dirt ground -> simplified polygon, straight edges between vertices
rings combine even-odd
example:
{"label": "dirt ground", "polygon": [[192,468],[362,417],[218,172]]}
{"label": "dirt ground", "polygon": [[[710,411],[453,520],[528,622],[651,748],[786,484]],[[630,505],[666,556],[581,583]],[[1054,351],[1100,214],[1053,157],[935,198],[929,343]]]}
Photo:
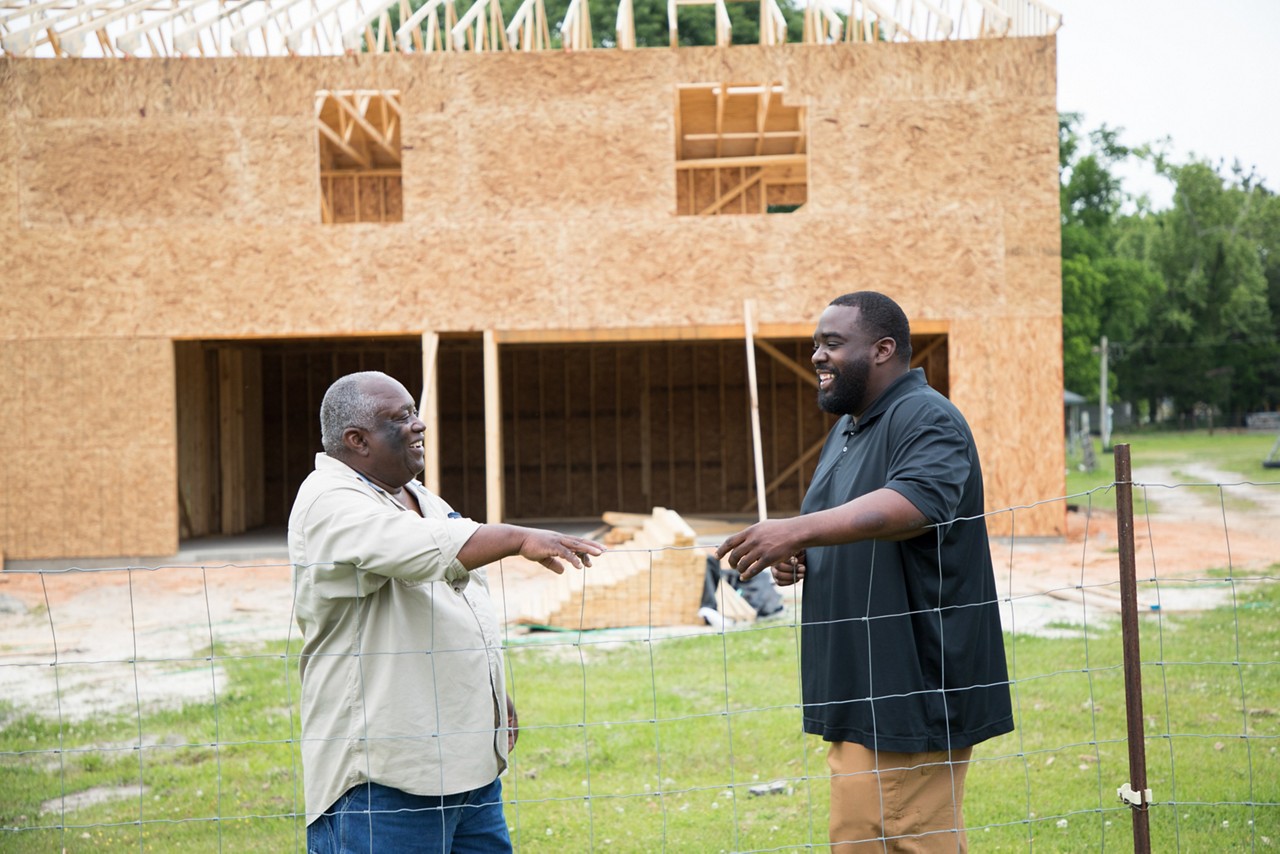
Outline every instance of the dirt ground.
{"label": "dirt ground", "polygon": [[[0,576],[0,696],[71,719],[109,709],[144,707],[209,697],[224,679],[221,667],[206,657],[211,642],[236,645],[298,637],[291,613],[290,573],[282,537],[227,554],[185,554],[128,569],[124,564],[38,571],[30,564],[9,567]],[[1226,570],[1237,578],[1260,575],[1280,561],[1280,483],[1247,485],[1231,474],[1180,467],[1178,482],[1169,471],[1135,470],[1136,494],[1145,491],[1160,513],[1134,521],[1139,608],[1164,612],[1212,607],[1233,592]],[[1068,516],[1068,534],[1062,539],[994,539],[992,548],[1006,629],[1024,633],[1062,631],[1061,626],[1118,613],[1120,598],[1115,514],[1082,507]],[[566,581],[529,562],[509,560],[490,570],[490,583],[511,633],[521,633],[528,603],[545,598],[540,591]],[[1189,485],[1188,476],[1198,484],[1219,484],[1218,489]],[[718,538],[703,536],[699,543],[712,545]]]}

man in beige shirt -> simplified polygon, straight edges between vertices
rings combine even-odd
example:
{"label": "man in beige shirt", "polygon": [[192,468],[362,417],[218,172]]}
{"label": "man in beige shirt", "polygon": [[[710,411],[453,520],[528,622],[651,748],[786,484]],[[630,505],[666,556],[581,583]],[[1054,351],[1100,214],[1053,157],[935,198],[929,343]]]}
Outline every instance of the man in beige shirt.
{"label": "man in beige shirt", "polygon": [[537,529],[477,523],[460,517],[448,504],[412,479],[424,469],[424,425],[405,386],[383,373],[365,372],[341,377],[327,391],[320,410],[324,452],[300,488],[289,521],[289,548],[295,576],[295,612],[302,635],[302,743],[309,852],[401,851],[466,852],[510,851],[511,845],[502,809],[500,774],[506,769],[509,730],[500,633],[482,566],[516,553],[561,574],[565,561],[580,569],[604,550],[597,542]]}

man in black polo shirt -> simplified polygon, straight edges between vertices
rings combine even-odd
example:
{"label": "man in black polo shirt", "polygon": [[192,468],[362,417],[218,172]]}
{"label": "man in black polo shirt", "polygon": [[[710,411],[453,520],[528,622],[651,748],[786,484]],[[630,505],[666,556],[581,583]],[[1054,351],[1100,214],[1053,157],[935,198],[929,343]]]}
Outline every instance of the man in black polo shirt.
{"label": "man in black polo shirt", "polygon": [[746,580],[768,568],[781,586],[803,579],[802,674],[805,731],[830,741],[831,795],[830,838],[834,850],[966,851],[962,808],[965,775],[974,744],[1013,729],[1001,628],[984,513],[983,481],[974,441],[965,419],[949,401],[926,384],[922,369],[910,370],[910,325],[898,304],[880,293],[863,291],[836,298],[822,314],[815,332],[813,360],[819,380],[818,405],[840,417],[827,438],[799,517],[762,522],[728,538],[718,551]]}

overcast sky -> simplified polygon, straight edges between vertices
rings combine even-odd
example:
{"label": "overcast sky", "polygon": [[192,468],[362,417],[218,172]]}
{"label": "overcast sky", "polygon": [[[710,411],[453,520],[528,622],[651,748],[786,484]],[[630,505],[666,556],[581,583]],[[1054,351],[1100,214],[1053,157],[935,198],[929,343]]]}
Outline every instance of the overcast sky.
{"label": "overcast sky", "polygon": [[[1280,0],[1046,0],[1063,15],[1063,26],[1058,32],[1058,110],[1083,113],[1085,130],[1103,124],[1126,129],[1120,140],[1133,146],[1171,136],[1173,156],[1180,160],[1190,154],[1254,167],[1271,191],[1280,191]],[[1167,207],[1171,193],[1167,182],[1142,172],[1124,174],[1125,188],[1131,192],[1148,192],[1157,208]]]}

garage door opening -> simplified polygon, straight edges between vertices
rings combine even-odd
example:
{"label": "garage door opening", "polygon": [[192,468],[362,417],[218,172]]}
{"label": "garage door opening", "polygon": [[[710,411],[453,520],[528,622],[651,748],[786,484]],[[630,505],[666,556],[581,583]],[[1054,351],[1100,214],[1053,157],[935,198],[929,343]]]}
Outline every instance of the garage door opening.
{"label": "garage door opening", "polygon": [[[742,340],[503,343],[498,348],[504,519],[528,522],[598,518],[606,511],[649,513],[654,506],[670,507],[685,515],[741,517],[756,507],[746,356]],[[380,370],[402,381],[416,399],[422,390],[422,340],[417,335],[373,338],[175,341],[181,539],[285,528],[297,487],[312,470],[320,445],[318,411],[324,392],[335,378],[359,370]],[[757,367],[766,499],[771,516],[797,513],[832,418],[816,407],[809,339],[757,339]],[[485,521],[487,504],[484,350],[480,334],[441,335],[436,359],[439,408],[433,440],[439,446],[441,495],[465,516]],[[914,364],[924,366],[930,383],[947,394],[947,356],[945,335],[913,336]]]}

